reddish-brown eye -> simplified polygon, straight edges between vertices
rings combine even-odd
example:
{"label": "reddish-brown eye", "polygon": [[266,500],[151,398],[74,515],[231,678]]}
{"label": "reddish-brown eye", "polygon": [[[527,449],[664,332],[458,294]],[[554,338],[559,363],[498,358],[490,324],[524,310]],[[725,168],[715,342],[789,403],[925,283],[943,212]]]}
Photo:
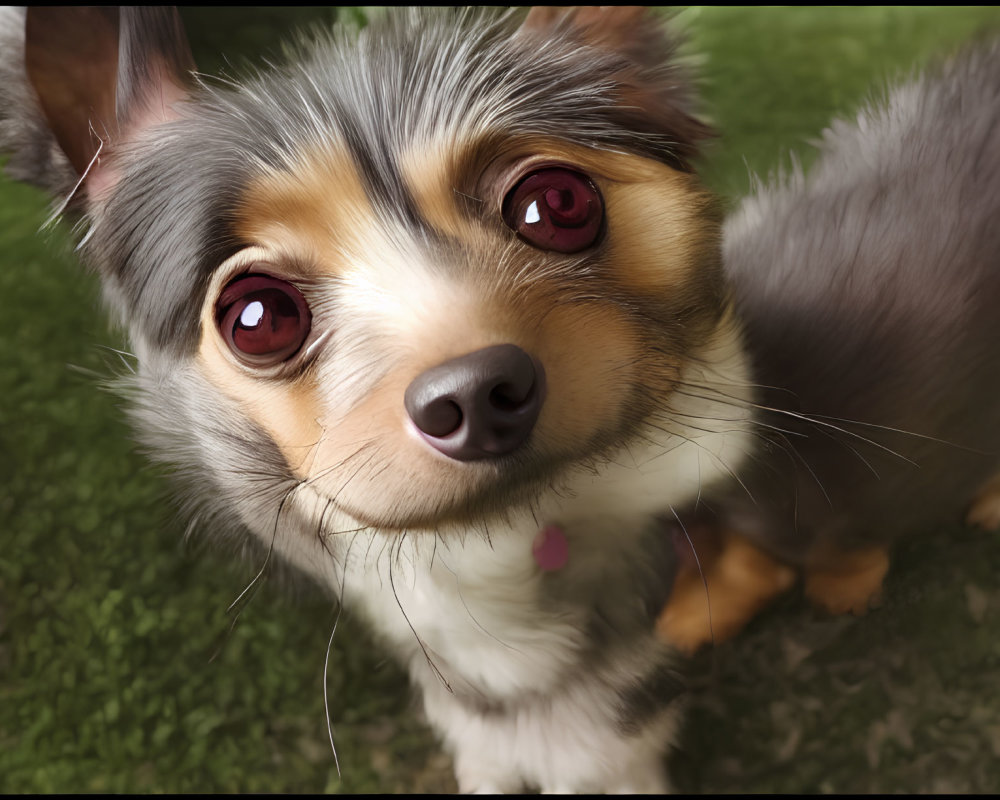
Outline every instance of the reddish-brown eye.
{"label": "reddish-brown eye", "polygon": [[216,321],[221,335],[237,359],[251,366],[261,367],[279,364],[292,356],[300,349],[310,330],[311,314],[303,295],[290,283],[266,275],[251,274],[241,276],[230,282],[222,292],[216,305]]}
{"label": "reddish-brown eye", "polygon": [[595,244],[601,232],[604,210],[602,197],[591,180],[583,174],[566,168],[552,167],[538,170],[527,175],[509,191],[503,201],[502,212],[505,223],[529,243],[541,249],[573,254]]}

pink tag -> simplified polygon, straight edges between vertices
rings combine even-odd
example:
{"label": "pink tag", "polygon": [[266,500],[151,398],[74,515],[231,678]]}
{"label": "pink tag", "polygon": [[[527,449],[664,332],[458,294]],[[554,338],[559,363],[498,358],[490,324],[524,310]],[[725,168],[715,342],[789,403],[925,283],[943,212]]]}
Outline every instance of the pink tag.
{"label": "pink tag", "polygon": [[568,541],[564,532],[559,526],[549,525],[542,529],[535,538],[532,547],[532,551],[537,564],[543,571],[553,571],[562,568],[568,562]]}

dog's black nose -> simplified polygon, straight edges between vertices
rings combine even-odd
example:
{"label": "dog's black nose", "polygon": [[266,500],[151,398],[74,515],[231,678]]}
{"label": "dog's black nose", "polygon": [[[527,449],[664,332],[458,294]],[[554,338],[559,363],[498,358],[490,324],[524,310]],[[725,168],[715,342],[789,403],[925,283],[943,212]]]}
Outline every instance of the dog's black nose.
{"label": "dog's black nose", "polygon": [[404,404],[410,417],[429,443],[442,453],[456,460],[465,461],[494,458],[512,452],[526,440],[536,421],[543,403],[544,375],[541,366],[524,350],[511,343],[488,347],[450,360],[421,373],[408,387],[404,396]]}

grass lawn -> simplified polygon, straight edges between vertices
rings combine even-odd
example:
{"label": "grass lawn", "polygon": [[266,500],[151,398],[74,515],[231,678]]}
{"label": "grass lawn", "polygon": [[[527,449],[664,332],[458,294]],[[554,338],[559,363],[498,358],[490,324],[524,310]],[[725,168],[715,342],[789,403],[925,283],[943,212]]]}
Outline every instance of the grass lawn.
{"label": "grass lawn", "polygon": [[[338,777],[327,739],[321,675],[334,609],[315,594],[267,584],[234,624],[226,610],[259,568],[182,536],[166,478],[148,465],[132,442],[116,397],[100,388],[100,378],[113,370],[121,342],[98,311],[96,281],[75,263],[68,229],[38,235],[48,205],[40,192],[2,180],[0,195],[0,792],[378,792],[452,790],[448,763],[411,710],[404,679],[353,620],[341,621],[330,657],[328,688],[342,776]],[[692,711],[672,766],[678,789],[718,792],[997,791],[1000,778],[1000,536],[958,529],[933,532],[902,547],[889,578],[884,606],[864,619],[821,619],[793,595],[752,624],[742,637],[692,660]],[[1000,8],[738,8],[708,7],[680,12],[704,77],[705,107],[722,135],[706,158],[704,173],[711,186],[734,200],[749,187],[748,170],[766,174],[795,150],[802,154],[833,113],[850,111],[872,88],[1000,23]],[[190,9],[184,11],[200,65],[207,73],[240,54],[276,54],[276,39],[293,24],[336,16],[331,9]]]}

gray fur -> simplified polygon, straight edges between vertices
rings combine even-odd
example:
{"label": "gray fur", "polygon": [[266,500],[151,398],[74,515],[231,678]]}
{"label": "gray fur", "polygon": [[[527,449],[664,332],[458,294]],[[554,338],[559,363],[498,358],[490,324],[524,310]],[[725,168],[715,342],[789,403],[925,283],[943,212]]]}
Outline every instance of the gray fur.
{"label": "gray fur", "polygon": [[855,120],[837,120],[824,132],[819,157],[807,178],[797,167],[789,177],[759,189],[726,224],[724,256],[760,384],[766,387],[764,405],[815,418],[810,423],[784,413],[765,414],[766,421],[790,433],[775,440],[744,478],[750,494],[735,485],[720,509],[732,525],[787,558],[800,562],[818,542],[845,546],[887,542],[901,535],[955,522],[981,483],[1000,468],[1000,44],[968,52],[927,77],[912,79],[862,109]]}
{"label": "gray fur", "polygon": [[120,124],[126,122],[120,116],[148,103],[147,91],[159,80],[156,72],[161,70],[185,82],[194,65],[184,34],[180,18],[174,9],[168,6],[134,7],[119,7],[120,28],[119,63],[116,91],[116,108]]}
{"label": "gray fur", "polygon": [[[585,46],[566,23],[542,34],[517,35],[518,13],[430,10],[387,15],[351,42],[342,31],[299,46],[287,66],[238,86],[200,85],[174,120],[112,155],[123,173],[108,202],[91,212],[85,253],[101,272],[110,303],[128,327],[140,367],[126,382],[140,434],[156,458],[176,466],[192,488],[191,510],[210,526],[275,551],[372,617],[424,693],[426,711],[455,754],[462,789],[520,788],[528,781],[548,790],[663,789],[659,760],[674,732],[679,692],[670,647],[653,636],[652,623],[668,589],[675,553],[643,503],[659,463],[677,464],[694,429],[737,439],[740,420],[712,416],[709,398],[641,398],[622,457],[640,451],[636,466],[581,458],[530,482],[556,514],[571,514],[573,557],[564,569],[541,575],[529,552],[539,525],[534,506],[512,508],[462,530],[384,531],[347,526],[335,502],[294,477],[274,441],[198,371],[193,359],[209,280],[224,259],[243,246],[229,226],[243,189],[264,168],[284,169],[313,142],[345,143],[386,226],[437,245],[408,194],[397,165],[406,148],[456,131],[488,150],[495,131],[531,133],[596,148],[637,153],[686,171],[705,131],[689,117],[691,97],[671,58],[674,43],[649,29],[627,53]],[[1000,60],[995,47],[949,68],[943,80],[918,81],[862,114],[859,125],[835,123],[811,179],[799,175],[749,201],[727,231],[726,262],[761,384],[782,387],[764,402],[813,415],[811,423],[778,412],[764,420],[786,430],[741,477],[755,495],[697,493],[742,529],[790,559],[800,558],[815,541],[880,539],[955,510],[955,497],[996,468],[1000,437],[998,304]],[[19,65],[23,14],[0,15],[0,140],[15,175],[65,195],[76,179],[57,150]],[[125,118],[152,72],[142,55],[152,51],[176,72],[186,64],[177,29],[162,16],[122,13],[124,68],[115,85]],[[694,300],[632,297],[634,313],[657,325],[685,331],[694,302],[722,305],[714,251]],[[739,392],[743,358],[719,356],[722,391]],[[670,511],[675,477],[703,476],[698,467],[656,484],[655,512]],[[681,347],[682,334],[670,334],[649,348]],[[920,466],[877,448],[881,442]],[[891,435],[881,425],[916,432]]]}
{"label": "gray fur", "polygon": [[[642,153],[685,167],[707,131],[687,115],[693,102],[679,68],[669,60],[674,45],[664,38],[655,62],[638,71],[638,79],[658,88],[660,105],[672,110],[656,123],[625,102],[616,74],[636,68],[609,50],[583,49],[567,28],[552,38],[512,37],[520,20],[517,12],[431,9],[380,16],[353,41],[347,30],[321,34],[292,51],[289,65],[234,87],[203,85],[195,92],[182,120],[163,127],[153,148],[139,145],[124,159],[125,175],[107,210],[87,240],[89,260],[100,265],[127,326],[140,329],[159,346],[190,352],[197,336],[197,313],[210,269],[243,244],[228,237],[225,226],[235,200],[260,165],[285,166],[310,142],[345,141],[361,167],[369,190],[384,209],[413,224],[413,211],[395,164],[402,148],[469,124],[487,141],[492,130],[554,136],[590,146]],[[18,177],[65,194],[72,184],[58,155],[22,73],[4,57],[2,67],[10,77],[10,119],[0,123],[0,148],[14,152],[10,167]],[[120,82],[120,101],[134,95],[143,70],[129,62]],[[157,46],[168,62],[183,63],[181,50],[163,43],[164,34],[150,22]],[[4,26],[16,43],[15,26]]]}

